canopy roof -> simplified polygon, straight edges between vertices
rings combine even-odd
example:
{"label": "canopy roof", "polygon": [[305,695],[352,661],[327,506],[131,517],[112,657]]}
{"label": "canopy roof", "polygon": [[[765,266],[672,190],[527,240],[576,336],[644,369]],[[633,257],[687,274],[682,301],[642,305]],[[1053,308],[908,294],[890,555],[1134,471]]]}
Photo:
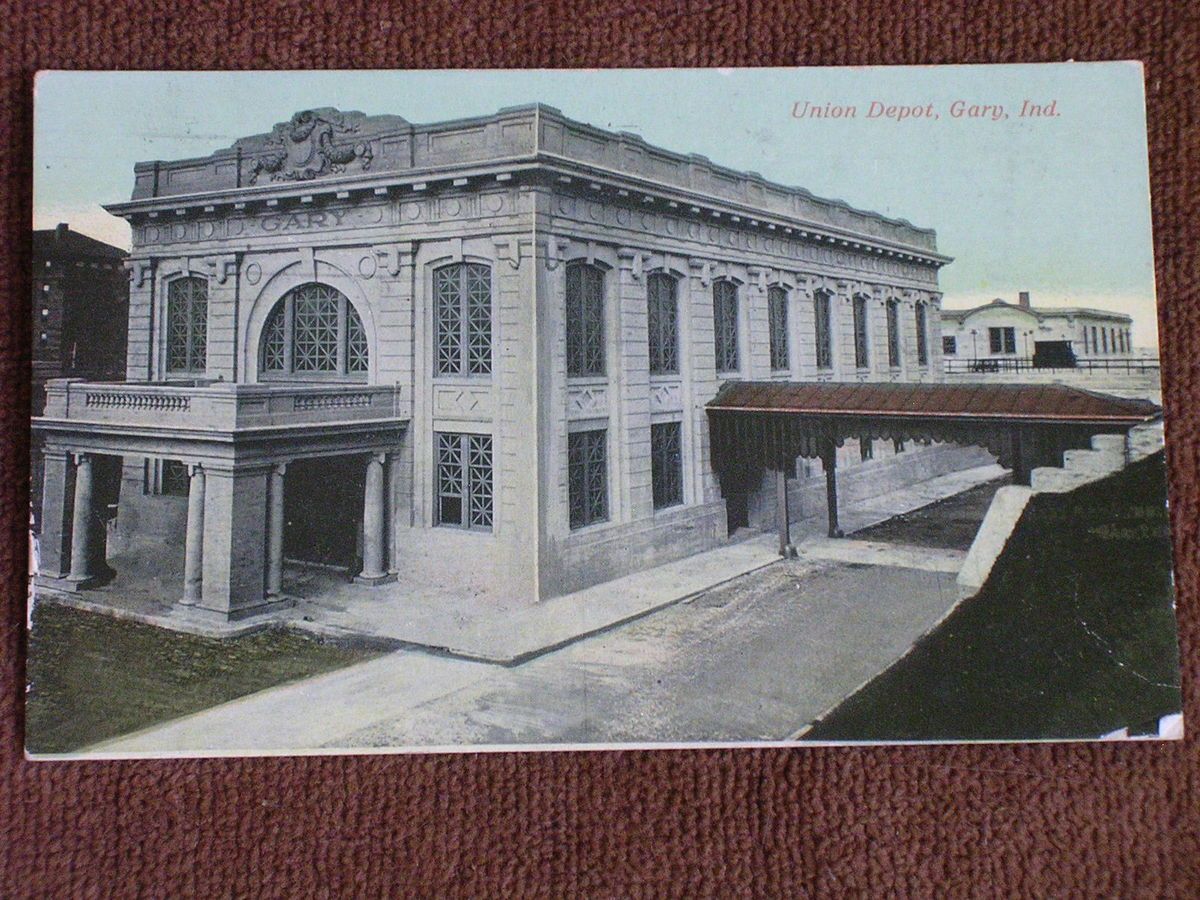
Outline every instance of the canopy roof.
{"label": "canopy roof", "polygon": [[970,422],[1119,425],[1132,426],[1156,417],[1162,410],[1150,401],[1127,399],[1058,384],[1036,385],[965,383],[934,383],[752,382],[727,382],[706,408],[712,413],[788,413],[836,420],[850,418],[915,419]]}

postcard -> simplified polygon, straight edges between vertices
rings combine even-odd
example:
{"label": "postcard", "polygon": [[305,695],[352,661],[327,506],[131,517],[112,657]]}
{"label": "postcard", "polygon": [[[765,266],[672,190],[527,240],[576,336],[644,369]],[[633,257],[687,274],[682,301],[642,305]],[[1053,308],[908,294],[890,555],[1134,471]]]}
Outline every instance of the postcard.
{"label": "postcard", "polygon": [[263,72],[43,72],[36,81],[34,156],[32,494],[26,750],[34,759],[587,748],[1180,738],[1182,728],[1141,64],[1111,63],[831,69]]}

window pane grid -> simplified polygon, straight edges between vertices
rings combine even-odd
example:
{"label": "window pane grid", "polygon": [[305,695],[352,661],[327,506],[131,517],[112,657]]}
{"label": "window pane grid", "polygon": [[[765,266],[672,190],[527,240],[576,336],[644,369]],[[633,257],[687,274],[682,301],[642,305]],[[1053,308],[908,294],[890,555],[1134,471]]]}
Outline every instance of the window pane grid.
{"label": "window pane grid", "polygon": [[651,428],[652,478],[653,503],[655,510],[681,504],[683,500],[682,485],[681,424],[676,422],[652,424]]}
{"label": "window pane grid", "polygon": [[206,365],[207,281],[196,276],[173,280],[168,286],[166,367],[168,372],[202,372]]}
{"label": "window pane grid", "polygon": [[675,374],[679,372],[678,348],[678,314],[675,279],[662,273],[654,273],[649,276],[647,281],[648,305],[649,365],[651,374]]}
{"label": "window pane grid", "polygon": [[[926,308],[924,303],[918,303],[915,308],[915,315],[917,334],[917,350],[918,364],[924,366],[928,364],[927,325],[926,316]],[[1013,344],[1015,352],[1015,335]]]}
{"label": "window pane grid", "polygon": [[346,322],[347,336],[346,365],[348,373],[366,373],[368,368],[368,353],[366,336],[360,320],[353,310],[349,308]]}
{"label": "window pane grid", "polygon": [[314,283],[297,287],[284,296],[270,313],[264,326],[260,354],[261,369],[264,373],[319,375],[365,375],[368,370],[369,353],[365,330],[356,310],[341,292],[327,285]]}
{"label": "window pane grid", "polygon": [[485,375],[491,373],[492,349],[491,271],[486,264],[463,263],[439,268],[433,274],[435,375]]}
{"label": "window pane grid", "polygon": [[789,365],[787,298],[786,292],[782,288],[774,287],[768,291],[769,333],[771,368],[776,371],[787,370]]}
{"label": "window pane grid", "polygon": [[854,335],[855,361],[856,368],[869,368],[869,358],[867,314],[867,297],[857,296],[852,300]]}
{"label": "window pane grid", "polygon": [[469,509],[469,527],[491,530],[493,522],[492,461],[492,438],[487,435],[467,435],[467,483],[470,500]]}
{"label": "window pane grid", "polygon": [[437,457],[437,489],[436,520],[438,525],[452,526],[476,530],[491,530],[493,526],[493,494],[492,439],[490,435],[451,433],[435,433],[435,446]]}
{"label": "window pane grid", "polygon": [[491,297],[490,268],[479,264],[467,264],[464,268],[468,329],[468,373],[474,375],[490,374],[492,353],[491,334]]}
{"label": "window pane grid", "polygon": [[574,529],[602,521],[607,520],[607,485],[606,430],[583,431],[568,434],[568,482],[570,527]]}
{"label": "window pane grid", "polygon": [[713,284],[715,360],[717,373],[735,372],[738,368],[737,299],[737,288],[732,282],[723,281]]}
{"label": "window pane grid", "polygon": [[896,368],[901,365],[899,337],[899,304],[894,300],[889,300],[886,307],[887,317],[888,367]]}
{"label": "window pane grid", "polygon": [[293,369],[297,372],[338,372],[338,300],[319,286],[314,285],[298,290],[294,297],[294,308]]}
{"label": "window pane grid", "polygon": [[573,264],[566,271],[566,316],[567,372],[569,376],[596,376],[605,374],[604,355],[604,324],[603,273],[593,265]]}
{"label": "window pane grid", "polygon": [[459,299],[459,287],[458,270],[455,266],[436,270],[434,274],[436,366],[437,374],[462,374],[461,334],[462,326],[462,317]]}
{"label": "window pane grid", "polygon": [[827,369],[832,368],[831,300],[829,295],[825,293],[818,293],[814,298],[816,353],[816,364],[819,369]]}

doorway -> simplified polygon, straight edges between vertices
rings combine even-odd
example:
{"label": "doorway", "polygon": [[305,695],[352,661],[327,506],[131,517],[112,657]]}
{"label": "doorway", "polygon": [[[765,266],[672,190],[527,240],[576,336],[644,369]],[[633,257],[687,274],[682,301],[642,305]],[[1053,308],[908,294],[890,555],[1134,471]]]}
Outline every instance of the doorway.
{"label": "doorway", "polygon": [[365,459],[359,455],[295,460],[288,465],[284,485],[284,554],[286,559],[342,570],[353,575],[361,569],[361,538],[365,477]]}

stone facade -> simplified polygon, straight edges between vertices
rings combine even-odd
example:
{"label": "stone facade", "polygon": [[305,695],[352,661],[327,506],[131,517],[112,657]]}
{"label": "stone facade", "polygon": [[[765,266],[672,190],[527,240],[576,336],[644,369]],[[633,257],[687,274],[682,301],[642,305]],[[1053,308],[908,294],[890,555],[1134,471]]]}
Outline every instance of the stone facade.
{"label": "stone facade", "polygon": [[[533,602],[718,545],[735,526],[764,524],[770,512],[750,497],[735,522],[712,470],[704,405],[728,378],[854,381],[941,380],[940,256],[933,232],[653,146],[632,135],[601,131],[541,105],[506,109],[493,116],[428,125],[330,110],[309,111],[207,158],[137,164],[133,200],[109,207],[133,226],[126,385],[55,382],[39,430],[47,437],[46,519],[55,529],[43,546],[43,581],[61,588],[95,579],[105,559],[96,542],[131,555],[172,531],[183,569],[182,601],[225,620],[260,613],[285,600],[279,572],[306,514],[302,495],[343,502],[310,461],[353,459],[355,509],[341,563],[366,582],[444,579],[482,601]],[[568,272],[585,265],[599,293],[602,358],[587,375],[568,374]],[[92,456],[121,458],[117,523],[90,542],[69,526],[96,506]],[[652,375],[648,284],[656,276],[667,276],[674,290],[676,365]],[[678,424],[679,501],[656,508],[651,431]],[[302,373],[301,303],[328,311],[328,371]],[[726,327],[737,365],[716,371],[714,295],[734,297]],[[575,521],[571,495],[584,473],[604,496],[585,524]],[[171,305],[194,290],[204,297],[202,327]],[[602,433],[588,468],[573,455],[579,432]],[[203,364],[191,366],[186,340],[203,329]],[[172,493],[167,474],[183,466],[188,486]],[[828,304],[828,328],[816,323],[818,303]],[[828,341],[829,357],[819,366],[818,340]]]}

